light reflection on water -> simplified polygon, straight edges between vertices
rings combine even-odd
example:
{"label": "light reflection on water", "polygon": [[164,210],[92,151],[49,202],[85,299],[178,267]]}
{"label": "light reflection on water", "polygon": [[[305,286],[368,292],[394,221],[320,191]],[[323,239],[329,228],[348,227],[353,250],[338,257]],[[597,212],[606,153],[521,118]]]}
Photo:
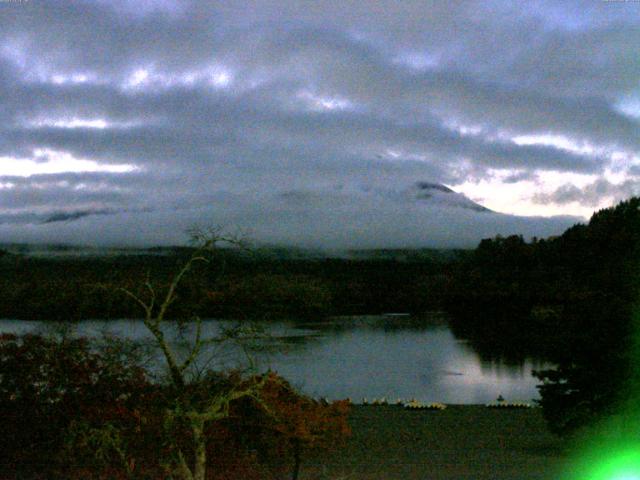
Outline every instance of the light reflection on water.
{"label": "light reflection on water", "polygon": [[[439,402],[455,404],[489,403],[501,395],[507,400],[528,402],[539,397],[531,371],[546,366],[528,359],[519,365],[483,361],[466,343],[456,339],[443,321],[428,325],[381,317],[359,317],[339,320],[329,324],[297,325],[282,322],[256,325],[269,333],[269,338],[253,342],[251,355],[260,370],[273,369],[307,394],[334,399],[351,397],[354,401],[384,397],[391,400],[415,398],[425,402]],[[94,337],[110,335],[148,344],[152,350],[153,339],[140,320],[98,321],[89,320],[77,323],[75,335]],[[237,346],[213,343],[206,348],[196,369],[205,365],[217,368],[231,368],[246,365],[246,357]],[[0,320],[0,332],[25,333],[29,332],[50,333],[57,329],[46,323],[9,320]],[[194,331],[188,326],[181,336],[174,324],[165,327],[167,338],[173,339],[178,350],[186,354],[186,341]],[[203,337],[208,338],[219,336],[222,328],[232,327],[232,321],[203,321]],[[154,350],[150,364],[162,365],[159,353]]]}

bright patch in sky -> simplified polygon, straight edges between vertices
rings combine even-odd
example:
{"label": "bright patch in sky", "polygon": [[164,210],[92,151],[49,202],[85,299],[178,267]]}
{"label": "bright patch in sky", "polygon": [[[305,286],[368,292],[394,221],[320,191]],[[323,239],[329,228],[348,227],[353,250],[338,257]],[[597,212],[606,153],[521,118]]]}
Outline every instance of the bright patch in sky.
{"label": "bright patch in sky", "polygon": [[595,175],[587,175],[563,172],[545,171],[538,172],[535,179],[521,181],[513,183],[505,182],[505,179],[517,172],[506,169],[496,169],[491,171],[492,177],[477,182],[473,181],[467,181],[461,184],[452,186],[453,189],[462,193],[486,207],[497,212],[525,216],[537,216],[572,215],[588,217],[594,212],[594,208],[581,205],[577,203],[558,205],[552,203],[542,204],[534,202],[533,195],[537,192],[549,193],[568,183],[575,185],[580,188],[589,184],[599,178]]}
{"label": "bright patch in sky", "polygon": [[41,120],[30,122],[30,126],[37,127],[73,128],[83,128],[104,129],[108,127],[109,123],[102,119],[95,119],[91,120],[85,119],[72,118],[67,120]]}
{"label": "bright patch in sky", "polygon": [[224,87],[228,86],[231,82],[231,76],[228,72],[222,71],[217,72],[213,72],[211,75],[211,83],[215,86],[220,87]]}
{"label": "bright patch in sky", "polygon": [[626,115],[635,119],[640,120],[640,97],[633,97],[620,102],[616,106],[617,110]]}
{"label": "bright patch in sky", "polygon": [[168,73],[156,71],[152,68],[139,68],[133,71],[126,79],[123,85],[124,88],[133,90],[149,88],[157,88],[166,89],[178,86],[186,86],[190,87],[200,83],[209,85],[215,88],[225,88],[231,85],[233,81],[233,75],[229,70],[221,66],[215,65],[195,70],[172,73]]}
{"label": "bright patch in sky", "polygon": [[125,164],[104,164],[92,160],[78,159],[67,153],[41,149],[39,149],[34,152],[35,159],[29,159],[9,157],[0,157],[0,176],[11,176],[28,177],[32,175],[45,174],[92,172],[121,173],[131,172],[139,169],[135,165]]}
{"label": "bright patch in sky", "polygon": [[51,82],[58,85],[71,84],[79,84],[86,83],[95,78],[94,76],[82,73],[77,73],[69,75],[61,74],[55,74],[50,77]]}
{"label": "bright patch in sky", "polygon": [[[602,173],[584,174],[544,170],[537,171],[534,178],[514,182],[504,181],[509,177],[518,173],[514,170],[504,169],[491,169],[488,177],[480,181],[469,180],[453,187],[473,200],[497,212],[527,216],[577,215],[588,218],[598,209],[611,206],[613,199],[604,193],[598,206],[584,205],[577,201],[559,203],[534,201],[536,195],[548,195],[561,188],[571,184],[580,190],[602,178],[614,185],[628,181],[628,168],[637,163],[637,157],[634,153],[578,141],[563,135],[545,134],[510,135],[503,132],[499,134],[499,140],[512,142],[519,146],[548,146],[586,157],[598,156],[609,159]],[[481,128],[450,123],[448,126],[466,136],[481,135]]]}
{"label": "bright patch in sky", "polygon": [[318,95],[306,90],[301,92],[297,95],[299,99],[303,100],[312,110],[321,111],[341,110],[345,110],[353,107],[353,104],[349,100],[339,96],[328,96]]}
{"label": "bright patch in sky", "polygon": [[582,155],[592,155],[598,152],[593,146],[586,143],[581,143],[562,135],[548,135],[550,134],[539,135],[533,134],[535,135],[521,135],[512,137],[511,140],[516,144],[520,146],[538,145],[549,146],[568,151]]}
{"label": "bright patch in sky", "polygon": [[72,129],[77,128],[99,129],[114,128],[122,128],[133,127],[139,125],[139,122],[115,122],[102,119],[91,119],[72,117],[73,118],[53,119],[40,119],[29,122],[29,126],[38,128],[41,127],[48,127]]}
{"label": "bright patch in sky", "polygon": [[467,125],[461,124],[457,122],[451,121],[447,121],[444,125],[448,128],[457,132],[464,136],[478,136],[483,133],[483,128],[478,125]]}
{"label": "bright patch in sky", "polygon": [[126,84],[129,87],[134,88],[140,86],[144,84],[148,81],[149,77],[149,71],[145,69],[137,69],[129,78]]}

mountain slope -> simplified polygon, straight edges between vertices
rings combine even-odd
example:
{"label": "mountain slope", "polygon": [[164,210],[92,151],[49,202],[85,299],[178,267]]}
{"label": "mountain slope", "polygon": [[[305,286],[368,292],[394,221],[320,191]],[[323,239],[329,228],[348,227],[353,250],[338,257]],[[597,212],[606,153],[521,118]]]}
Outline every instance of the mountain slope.
{"label": "mountain slope", "polygon": [[479,212],[492,212],[489,209],[469,199],[464,195],[453,190],[441,184],[424,181],[419,181],[409,189],[409,193],[421,202],[427,202],[432,205],[451,207],[456,207],[473,210]]}

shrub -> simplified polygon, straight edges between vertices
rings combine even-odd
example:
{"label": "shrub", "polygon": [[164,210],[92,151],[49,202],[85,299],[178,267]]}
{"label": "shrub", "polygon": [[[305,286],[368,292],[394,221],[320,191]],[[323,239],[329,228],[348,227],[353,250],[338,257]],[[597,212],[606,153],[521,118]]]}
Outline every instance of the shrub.
{"label": "shrub", "polygon": [[346,402],[322,403],[296,393],[284,379],[272,373],[256,377],[244,378],[238,373],[209,373],[197,381],[186,384],[181,392],[168,385],[155,385],[148,382],[142,369],[121,353],[116,343],[100,349],[83,339],[59,339],[30,335],[1,335],[0,340],[0,411],[2,415],[4,435],[0,437],[0,478],[61,478],[72,479],[165,478],[175,467],[172,459],[179,453],[190,459],[194,454],[193,431],[176,409],[179,402],[192,411],[203,411],[213,399],[228,396],[258,382],[263,382],[260,396],[249,395],[230,401],[228,416],[206,424],[207,479],[256,478],[279,478],[300,463],[305,449],[330,448],[337,445],[349,432]]}
{"label": "shrub", "polygon": [[81,419],[88,421],[99,416],[102,421],[129,421],[123,412],[132,411],[134,406],[149,387],[143,369],[122,359],[118,359],[107,352],[99,352],[91,349],[86,339],[56,339],[33,335],[18,336],[5,334],[0,336],[0,410],[3,421],[4,434],[0,437],[1,467],[4,475],[13,472],[20,477],[41,473],[50,473],[61,467],[64,462],[63,448],[68,430]]}

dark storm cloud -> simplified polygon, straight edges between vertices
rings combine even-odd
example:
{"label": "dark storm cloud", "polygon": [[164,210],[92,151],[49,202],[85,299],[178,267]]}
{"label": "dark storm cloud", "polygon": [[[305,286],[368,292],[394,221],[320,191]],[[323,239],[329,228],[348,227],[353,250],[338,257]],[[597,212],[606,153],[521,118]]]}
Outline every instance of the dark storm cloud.
{"label": "dark storm cloud", "polygon": [[[47,160],[59,152],[106,165],[133,165],[136,172],[35,175],[25,178],[0,176],[0,214],[19,220],[24,238],[55,237],[54,231],[27,226],[25,219],[60,218],[80,238],[91,239],[92,222],[112,222],[113,239],[136,241],[122,232],[148,214],[158,240],[180,240],[161,231],[199,220],[253,227],[264,240],[343,245],[355,238],[369,238],[381,244],[393,234],[411,245],[445,225],[459,225],[460,212],[417,207],[401,193],[420,180],[454,185],[491,178],[495,169],[506,170],[505,184],[536,180],[540,172],[580,173],[601,176],[610,168],[614,150],[631,158],[640,152],[639,120],[622,112],[620,105],[639,96],[637,50],[640,45],[640,6],[631,2],[584,2],[432,1],[219,1],[40,1],[0,4],[0,158]],[[580,190],[569,185],[534,197],[536,202],[561,204],[576,201],[594,205],[604,198],[618,198],[600,182],[598,188]],[[587,153],[550,143],[526,144],[516,142],[519,135],[569,139],[573,144],[594,147]],[[503,232],[522,222],[506,217],[485,223]],[[333,231],[350,222],[360,229],[342,237]],[[412,220],[412,225],[395,223],[386,216]],[[440,235],[440,243],[453,244],[452,237]],[[298,207],[287,192],[299,192]],[[557,228],[570,222],[566,219],[553,223]],[[636,165],[622,166],[631,174]],[[82,213],[110,212],[99,216]]]}
{"label": "dark storm cloud", "polygon": [[65,222],[74,221],[88,216],[95,215],[105,215],[114,214],[115,212],[108,210],[101,209],[103,210],[84,210],[65,212],[57,212],[49,215],[44,219],[43,223],[48,223]]}
{"label": "dark storm cloud", "polygon": [[56,211],[44,214],[39,214],[31,212],[25,213],[0,214],[0,224],[17,225],[42,225],[52,223],[74,221],[88,216],[97,215],[108,215],[118,213],[114,211],[102,209],[94,210],[88,209],[85,210]]}

